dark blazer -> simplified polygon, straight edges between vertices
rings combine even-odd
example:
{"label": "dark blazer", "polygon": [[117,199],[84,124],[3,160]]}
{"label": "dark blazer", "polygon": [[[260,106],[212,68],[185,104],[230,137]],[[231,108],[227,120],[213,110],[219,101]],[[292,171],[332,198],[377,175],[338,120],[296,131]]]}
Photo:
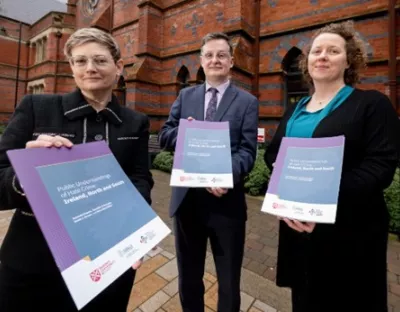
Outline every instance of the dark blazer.
{"label": "dark blazer", "polygon": [[86,102],[80,91],[75,91],[65,95],[29,95],[24,97],[22,101],[17,107],[0,141],[0,209],[4,210],[17,208],[1,249],[0,258],[1,262],[19,270],[30,272],[56,272],[57,268],[26,198],[15,192],[12,186],[12,179],[15,174],[6,154],[6,150],[25,148],[26,142],[36,139],[40,134],[61,135],[76,144],[93,141],[108,140],[110,148],[124,171],[129,177],[143,197],[150,203],[150,196],[153,180],[149,169],[148,154],[149,121],[147,116],[119,105],[115,95],[105,110],[98,113]]}
{"label": "dark blazer", "polygon": [[[315,292],[315,303],[320,300],[323,305],[324,295],[333,290],[339,303],[348,293],[356,296],[353,291],[347,293],[347,287],[357,286],[357,293],[362,294],[365,298],[354,297],[350,302],[365,302],[370,305],[365,311],[384,311],[381,304],[386,299],[386,248],[388,225],[388,213],[383,194],[383,190],[391,184],[400,156],[400,126],[395,112],[388,98],[380,92],[355,89],[353,93],[335,110],[318,124],[313,134],[313,138],[345,135],[345,145],[343,166],[338,203],[337,217],[335,225],[317,224],[312,234],[300,234],[289,228],[284,222],[280,222],[277,282],[281,286],[293,286],[301,279],[307,279]],[[295,108],[294,106],[287,110],[265,155],[265,162],[271,170],[276,158],[282,138],[285,134],[287,123]],[[306,255],[307,277],[304,277],[304,265],[299,264]],[[358,278],[363,275],[368,276],[368,283],[362,283]],[[325,292],[319,297],[319,291]],[[356,310],[363,310],[360,305]],[[304,241],[309,241],[305,246]]]}
{"label": "dark blazer", "polygon": [[[229,190],[227,194],[223,196],[223,202],[230,207],[230,214],[238,218],[246,218],[246,207],[243,184],[243,179],[253,168],[256,156],[257,144],[258,112],[258,100],[252,95],[247,92],[236,87],[231,83],[226,90],[218,107],[214,121],[229,121],[231,146],[234,188]],[[197,120],[204,120],[205,84],[183,89],[174,103],[167,121],[163,126],[160,132],[159,138],[161,147],[170,150],[174,150],[176,142],[180,118],[186,119],[192,117]],[[172,191],[170,209],[170,217],[174,216],[181,204],[187,193],[188,188],[179,188],[173,187]]]}

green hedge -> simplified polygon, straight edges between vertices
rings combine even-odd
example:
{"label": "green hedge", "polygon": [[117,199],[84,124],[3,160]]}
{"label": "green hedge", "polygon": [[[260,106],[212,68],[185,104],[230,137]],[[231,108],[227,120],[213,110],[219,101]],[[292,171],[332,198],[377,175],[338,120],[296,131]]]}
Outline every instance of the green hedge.
{"label": "green hedge", "polygon": [[163,151],[158,154],[157,155],[154,160],[152,166],[155,170],[156,169],[166,172],[171,173],[173,164],[173,154],[174,153],[170,152]]}
{"label": "green hedge", "polygon": [[384,193],[390,216],[391,217],[390,222],[390,231],[394,233],[400,234],[400,169],[397,169],[392,183],[389,188],[386,189]]}
{"label": "green hedge", "polygon": [[266,166],[264,160],[264,149],[258,149],[256,161],[254,167],[245,179],[245,189],[247,193],[253,196],[264,195],[267,189],[268,181],[269,183],[270,174],[269,170]]}

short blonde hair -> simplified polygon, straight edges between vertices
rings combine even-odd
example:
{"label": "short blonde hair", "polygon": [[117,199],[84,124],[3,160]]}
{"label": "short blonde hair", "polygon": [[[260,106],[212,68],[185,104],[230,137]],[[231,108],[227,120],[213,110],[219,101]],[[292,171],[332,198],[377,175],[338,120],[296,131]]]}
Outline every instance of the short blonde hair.
{"label": "short blonde hair", "polygon": [[344,82],[348,85],[352,86],[358,82],[359,78],[359,71],[366,67],[367,56],[364,42],[360,39],[355,30],[353,21],[347,21],[339,23],[332,23],[318,30],[313,34],[311,42],[306,48],[300,59],[299,66],[303,74],[305,80],[312,85],[312,79],[308,71],[308,56],[315,38],[321,34],[326,33],[336,34],[340,36],[345,40],[346,46],[347,61],[349,65],[349,68],[345,70],[344,77]]}
{"label": "short blonde hair", "polygon": [[116,62],[121,59],[121,54],[119,46],[115,39],[108,33],[96,28],[81,28],[73,33],[69,38],[66,43],[64,47],[64,53],[67,58],[69,58],[72,56],[71,52],[73,48],[84,44],[93,42],[102,45],[108,49],[114,60]]}

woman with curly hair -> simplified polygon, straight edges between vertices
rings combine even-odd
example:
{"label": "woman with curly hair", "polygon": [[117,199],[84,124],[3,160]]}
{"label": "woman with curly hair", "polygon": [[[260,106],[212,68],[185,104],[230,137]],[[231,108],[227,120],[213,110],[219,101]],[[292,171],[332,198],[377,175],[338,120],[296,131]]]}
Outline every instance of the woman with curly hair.
{"label": "woman with curly hair", "polygon": [[359,72],[365,65],[366,60],[363,43],[357,36],[351,21],[327,25],[316,32],[300,63],[304,77],[311,85],[312,95],[301,99],[297,104],[287,110],[265,155],[265,163],[272,170],[283,137],[321,138],[345,135],[345,147],[336,221],[335,224],[318,224],[283,218],[280,223],[277,275],[277,285],[284,287],[290,287],[292,291],[293,312],[361,311],[366,312],[388,312],[387,297],[386,257],[388,232],[388,213],[383,194],[383,190],[389,186],[392,180],[400,154],[399,141],[399,122],[389,99],[383,94],[375,90],[361,90],[354,87],[359,77]]}

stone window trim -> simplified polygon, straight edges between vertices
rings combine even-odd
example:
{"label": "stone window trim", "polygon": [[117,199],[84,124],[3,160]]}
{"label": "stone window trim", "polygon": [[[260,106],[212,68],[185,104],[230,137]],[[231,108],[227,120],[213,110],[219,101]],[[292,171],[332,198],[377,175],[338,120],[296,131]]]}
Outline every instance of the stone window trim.
{"label": "stone window trim", "polygon": [[40,79],[38,80],[32,81],[28,83],[27,87],[29,95],[30,94],[43,94],[46,86],[44,79]]}
{"label": "stone window trim", "polygon": [[38,38],[34,41],[31,42],[31,47],[35,47],[36,49],[35,60],[35,64],[40,63],[46,60],[47,54],[46,56],[46,51],[48,39],[48,36],[46,35]]}

